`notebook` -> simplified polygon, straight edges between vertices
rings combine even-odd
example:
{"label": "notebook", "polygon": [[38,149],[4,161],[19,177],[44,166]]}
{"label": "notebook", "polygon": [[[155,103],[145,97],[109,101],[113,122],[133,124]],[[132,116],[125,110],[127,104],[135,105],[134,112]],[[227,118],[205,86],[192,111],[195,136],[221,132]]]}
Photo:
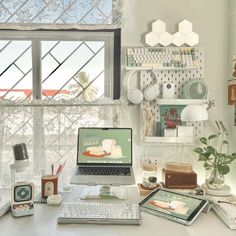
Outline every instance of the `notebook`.
{"label": "notebook", "polygon": [[78,131],[77,156],[77,165],[70,182],[73,184],[100,185],[108,184],[111,185],[128,185],[135,184],[135,182],[132,165],[132,128],[79,128]]}
{"label": "notebook", "polygon": [[200,213],[206,206],[208,204],[208,200],[200,198],[195,197],[188,195],[164,189],[157,189],[148,195],[144,200],[139,203],[141,209],[157,216],[163,217],[181,224],[186,225],[191,225]]}

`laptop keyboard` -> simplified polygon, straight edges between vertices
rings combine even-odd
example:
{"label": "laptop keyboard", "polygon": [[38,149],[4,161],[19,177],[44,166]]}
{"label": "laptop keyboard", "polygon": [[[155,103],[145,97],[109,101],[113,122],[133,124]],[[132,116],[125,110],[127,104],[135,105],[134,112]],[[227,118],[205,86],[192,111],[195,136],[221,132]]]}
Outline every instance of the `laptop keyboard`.
{"label": "laptop keyboard", "polygon": [[131,172],[129,167],[79,167],[77,171],[77,174],[82,175],[110,175],[127,176],[131,176]]}

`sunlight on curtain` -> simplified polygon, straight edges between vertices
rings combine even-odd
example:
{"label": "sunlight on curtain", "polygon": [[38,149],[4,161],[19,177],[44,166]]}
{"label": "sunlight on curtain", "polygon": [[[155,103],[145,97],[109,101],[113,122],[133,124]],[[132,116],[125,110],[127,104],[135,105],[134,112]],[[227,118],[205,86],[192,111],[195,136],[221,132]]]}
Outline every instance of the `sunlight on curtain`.
{"label": "sunlight on curtain", "polygon": [[[25,43],[25,48],[19,45],[19,55],[18,60],[14,60],[10,65],[16,77],[8,76],[7,78],[11,83],[9,87],[0,88],[0,169],[0,186],[7,187],[10,183],[10,166],[13,162],[13,156],[12,145],[19,143],[26,143],[31,163],[29,170],[16,176],[16,180],[20,181],[27,180],[39,181],[43,169],[47,175],[50,171],[50,164],[58,160],[67,160],[66,166],[59,181],[60,185],[64,185],[68,183],[76,162],[76,155],[77,133],[78,127],[111,126],[120,126],[120,103],[100,100],[100,104],[96,105],[90,104],[69,104],[64,100],[59,102],[50,104],[43,101],[36,101],[32,103],[25,104],[19,104],[10,102],[14,94],[9,92],[9,89],[15,86],[18,94],[19,86],[32,79],[32,72],[31,53],[28,53],[31,49],[27,42],[14,42],[22,44]],[[0,3],[0,29],[34,30],[37,29],[55,29],[59,30],[66,29],[113,29],[121,26],[122,0],[2,0]],[[14,41],[1,40],[0,45],[0,52],[5,53]],[[7,61],[2,61],[0,68],[6,66]],[[10,55],[17,54],[16,50],[10,50]],[[28,91],[30,97],[32,93],[32,88],[22,92]]]}
{"label": "sunlight on curtain", "polygon": [[119,27],[121,23],[122,0],[45,0],[4,0],[0,2],[0,29],[21,29],[25,30],[32,29],[68,29],[75,28],[80,29],[91,28],[112,28]]}

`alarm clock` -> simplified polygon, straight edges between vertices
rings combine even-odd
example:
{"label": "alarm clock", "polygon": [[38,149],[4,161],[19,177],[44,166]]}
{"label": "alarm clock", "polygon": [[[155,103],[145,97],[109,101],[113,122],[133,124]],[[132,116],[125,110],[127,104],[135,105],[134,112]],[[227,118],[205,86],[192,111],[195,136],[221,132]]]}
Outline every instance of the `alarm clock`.
{"label": "alarm clock", "polygon": [[11,208],[11,212],[14,217],[17,217],[31,215],[34,213],[34,184],[30,182],[16,182],[12,187],[12,191]]}
{"label": "alarm clock", "polygon": [[182,94],[184,99],[206,99],[207,97],[208,90],[206,82],[200,79],[195,79],[188,81],[183,87]]}

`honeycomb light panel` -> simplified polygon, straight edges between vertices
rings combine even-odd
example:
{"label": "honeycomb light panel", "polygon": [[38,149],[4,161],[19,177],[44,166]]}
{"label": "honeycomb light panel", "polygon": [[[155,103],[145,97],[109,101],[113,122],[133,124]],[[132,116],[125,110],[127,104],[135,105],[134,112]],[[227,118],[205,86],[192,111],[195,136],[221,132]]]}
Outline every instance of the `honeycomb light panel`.
{"label": "honeycomb light panel", "polygon": [[173,34],[172,37],[172,43],[176,46],[180,46],[184,44],[185,42],[186,37],[183,33],[179,32],[177,32]]}
{"label": "honeycomb light panel", "polygon": [[164,46],[167,46],[172,43],[172,35],[171,34],[167,32],[164,32],[160,34],[160,36],[159,43]]}
{"label": "honeycomb light panel", "polygon": [[160,20],[156,20],[156,21],[152,23],[152,31],[158,34],[160,34],[166,31],[166,23]]}
{"label": "honeycomb light panel", "polygon": [[152,47],[159,43],[159,35],[157,33],[153,32],[149,32],[149,33],[145,35],[145,43]]}
{"label": "honeycomb light panel", "polygon": [[182,34],[187,34],[191,32],[192,32],[192,23],[186,20],[184,20],[180,22],[179,25],[179,32],[184,33]]}
{"label": "honeycomb light panel", "polygon": [[166,23],[160,20],[157,20],[152,23],[152,31],[146,34],[145,37],[145,43],[150,46],[152,47],[158,44],[165,46],[172,44],[179,47],[180,46],[184,44],[186,44],[192,47],[193,46],[199,43],[199,35],[194,32],[193,31],[193,27],[191,22],[187,20],[185,20],[181,21],[178,25],[178,31],[172,35],[166,31]]}
{"label": "honeycomb light panel", "polygon": [[199,43],[199,35],[193,32],[191,32],[187,34],[186,37],[186,44],[190,46],[193,46]]}
{"label": "honeycomb light panel", "polygon": [[184,44],[186,44],[190,46],[193,46],[199,43],[199,35],[194,32],[193,31],[192,23],[186,20],[184,20],[180,22],[178,26],[179,30],[174,35],[173,33],[172,39],[172,43],[176,46],[180,46]]}

